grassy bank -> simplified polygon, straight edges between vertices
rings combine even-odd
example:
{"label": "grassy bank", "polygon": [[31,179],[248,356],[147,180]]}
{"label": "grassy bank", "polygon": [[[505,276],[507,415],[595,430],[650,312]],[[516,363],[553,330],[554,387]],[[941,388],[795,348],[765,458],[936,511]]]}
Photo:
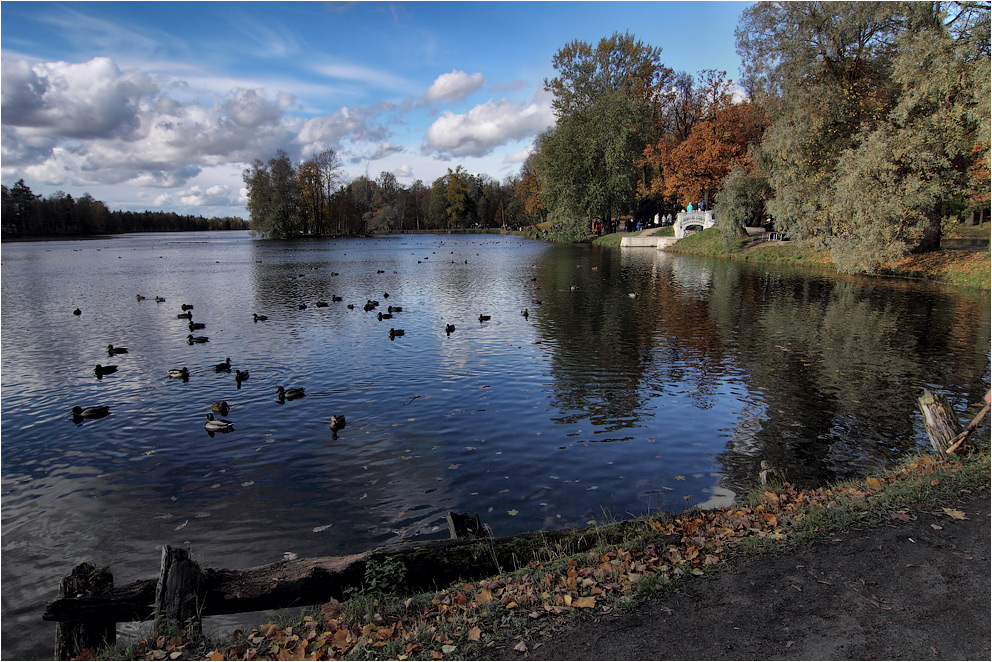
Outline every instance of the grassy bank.
{"label": "grassy bank", "polygon": [[784,550],[857,524],[867,526],[906,508],[945,503],[964,494],[978,494],[988,490],[990,477],[987,445],[967,459],[942,460],[920,454],[879,475],[806,491],[787,484],[760,488],[731,507],[709,511],[689,510],[679,515],[662,513],[628,522],[590,528],[583,533],[599,542],[592,550],[576,554],[565,544],[547,548],[534,559],[520,559],[519,568],[506,568],[502,574],[480,581],[457,583],[437,592],[407,596],[391,592],[402,575],[402,567],[371,568],[366,590],[342,604],[334,601],[282,621],[264,624],[249,632],[238,632],[225,641],[187,641],[180,632],[171,637],[148,638],[103,652],[106,659],[470,659],[515,643],[523,632],[558,625],[578,612],[591,611],[602,613],[633,609],[643,597],[713,571],[731,557]]}
{"label": "grassy bank", "polygon": [[[830,257],[829,251],[804,248],[792,242],[759,242],[742,238],[730,246],[725,245],[721,232],[715,227],[684,238],[666,250],[671,252],[725,258],[764,264],[787,265],[837,269]],[[989,290],[992,259],[989,251],[978,251],[945,249],[932,253],[908,256],[897,263],[888,265],[879,270],[879,274],[883,276],[935,281],[975,289]]]}

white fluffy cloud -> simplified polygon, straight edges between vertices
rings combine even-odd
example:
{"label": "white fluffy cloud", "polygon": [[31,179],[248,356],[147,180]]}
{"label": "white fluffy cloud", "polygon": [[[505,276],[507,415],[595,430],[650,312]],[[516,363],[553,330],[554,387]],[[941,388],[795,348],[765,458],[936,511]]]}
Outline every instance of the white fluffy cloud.
{"label": "white fluffy cloud", "polygon": [[463,71],[457,70],[438,76],[427,91],[425,97],[427,101],[437,101],[456,102],[464,99],[484,86],[486,81],[481,73],[475,73],[470,75]]}
{"label": "white fluffy cloud", "polygon": [[190,206],[223,206],[233,204],[231,192],[228,187],[219,185],[209,187],[203,191],[200,186],[194,185],[187,190],[182,191],[178,194],[179,200],[183,205]]}
{"label": "white fluffy cloud", "polygon": [[122,72],[113,61],[105,57],[98,57],[84,63],[49,62],[30,65],[26,61],[2,62],[2,108],[4,125],[18,127],[26,132],[47,133],[77,139],[114,137],[128,137],[138,126],[141,107],[145,101],[158,93],[159,88],[147,74],[134,69]]}
{"label": "white fluffy cloud", "polygon": [[455,114],[447,110],[430,126],[425,137],[427,150],[443,155],[449,155],[457,157],[482,156],[490,153],[493,149],[510,141],[530,138],[554,123],[554,117],[550,103],[538,100],[526,105],[503,100],[478,105],[465,114]]}

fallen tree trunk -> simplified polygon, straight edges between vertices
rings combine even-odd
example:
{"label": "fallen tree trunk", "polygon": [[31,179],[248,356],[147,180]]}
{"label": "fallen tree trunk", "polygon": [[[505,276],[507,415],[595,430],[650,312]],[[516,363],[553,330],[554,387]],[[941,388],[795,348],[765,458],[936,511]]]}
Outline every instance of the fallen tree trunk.
{"label": "fallen tree trunk", "polygon": [[[534,532],[501,538],[434,540],[400,543],[353,555],[288,561],[241,570],[203,569],[203,602],[199,609],[200,616],[240,613],[322,603],[331,597],[343,600],[346,589],[362,589],[369,561],[381,563],[387,560],[403,564],[406,582],[395,588],[416,591],[437,589],[459,580],[471,581],[525,566],[534,559],[544,560],[581,552],[603,542],[620,541],[625,532],[637,523],[621,522],[604,529],[570,529]],[[120,622],[148,619],[153,616],[157,579],[134,582],[86,597],[61,597],[47,605],[42,620],[59,622],[85,620],[90,615]]]}
{"label": "fallen tree trunk", "polygon": [[922,396],[918,398],[918,404],[923,417],[924,426],[933,447],[941,457],[946,457],[947,449],[951,442],[962,430],[956,414],[946,398],[941,394],[932,392],[928,389],[924,389]]}

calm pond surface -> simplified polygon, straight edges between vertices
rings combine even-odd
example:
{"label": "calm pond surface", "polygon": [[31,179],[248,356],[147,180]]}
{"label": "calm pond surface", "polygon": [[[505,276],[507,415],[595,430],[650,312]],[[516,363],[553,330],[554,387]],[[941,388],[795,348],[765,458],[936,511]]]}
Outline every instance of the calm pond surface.
{"label": "calm pond surface", "polygon": [[[924,386],[940,390],[960,412],[982,398],[990,382],[990,296],[904,282],[836,277],[671,255],[662,252],[558,245],[490,235],[431,235],[295,242],[263,241],[238,233],[126,235],[107,239],[2,245],[2,656],[50,658],[55,626],[39,620],[45,603],[56,597],[59,578],[82,560],[111,565],[117,584],[156,576],[161,544],[189,545],[204,566],[237,568],[279,561],[287,551],[304,557],[348,553],[403,539],[445,537],[448,510],[478,513],[497,535],[640,515],[662,508],[725,504],[756,483],[761,460],[783,468],[794,483],[811,484],[881,468],[927,441],[914,400]],[[234,432],[209,436],[203,425],[215,400],[230,402]],[[190,345],[180,305],[189,303],[208,343]],[[74,422],[69,411],[75,406],[109,405],[106,418]],[[225,358],[251,376],[239,389],[233,374],[213,370]],[[279,386],[306,388],[305,398],[279,402]],[[334,439],[328,425],[331,414],[345,414],[348,426]],[[118,372],[96,379],[94,365],[117,364]],[[167,370],[187,366],[190,380],[169,379]],[[107,344],[128,348],[128,353],[109,359]],[[390,320],[377,318],[389,305],[403,307]]]}

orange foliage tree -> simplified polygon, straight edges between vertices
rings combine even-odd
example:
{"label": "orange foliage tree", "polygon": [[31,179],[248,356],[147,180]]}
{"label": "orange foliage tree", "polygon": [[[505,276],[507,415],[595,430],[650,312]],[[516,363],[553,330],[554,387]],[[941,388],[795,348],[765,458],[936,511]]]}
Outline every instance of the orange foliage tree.
{"label": "orange foliage tree", "polygon": [[[748,147],[752,144],[759,142],[767,125],[765,114],[760,108],[748,102],[725,105],[715,111],[710,118],[695,125],[686,140],[672,149],[664,149],[666,158],[661,164],[663,176],[663,195],[674,196],[683,204],[709,198],[711,192],[719,190],[721,183],[735,165],[744,165],[748,157]],[[650,156],[657,158],[659,151],[653,151]],[[650,157],[646,149],[645,158]]]}

